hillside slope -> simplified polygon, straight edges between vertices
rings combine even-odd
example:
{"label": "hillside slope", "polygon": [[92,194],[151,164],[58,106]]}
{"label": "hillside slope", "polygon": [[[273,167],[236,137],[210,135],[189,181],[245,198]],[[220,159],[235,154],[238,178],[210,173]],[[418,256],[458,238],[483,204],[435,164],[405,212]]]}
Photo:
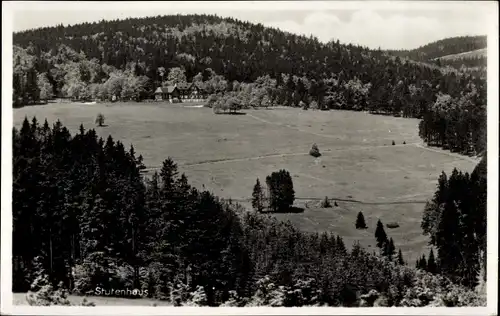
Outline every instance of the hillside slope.
{"label": "hillside slope", "polygon": [[445,60],[469,59],[486,57],[487,53],[487,49],[486,48],[482,48],[476,50],[447,55],[435,58],[434,59],[434,60],[438,59]]}
{"label": "hillside slope", "polygon": [[393,85],[401,80],[407,81],[412,77],[411,83],[424,80],[438,84],[444,74],[432,68],[395,59],[384,52],[351,45],[341,45],[338,41],[322,44],[315,38],[310,38],[284,32],[258,24],[253,24],[232,19],[208,15],[188,15],[184,16],[165,16],[87,23],[65,27],[61,26],[36,29],[14,34],[13,43],[24,48],[30,47],[31,54],[47,61],[35,65],[39,73],[47,72],[63,59],[79,60],[77,56],[61,51],[62,44],[77,52],[84,52],[85,58],[123,70],[132,62],[137,62],[142,73],[155,82],[162,80],[161,75],[157,70],[161,67],[168,69],[178,66],[185,68],[187,79],[191,79],[198,73],[210,68],[230,81],[250,82],[265,74],[277,79],[279,73],[308,77],[315,80],[336,77],[342,81],[357,78],[364,83],[371,82],[372,86],[389,83]]}
{"label": "hillside slope", "polygon": [[[426,47],[426,58],[415,61],[385,52],[333,41],[325,44],[312,37],[299,36],[261,25],[209,15],[176,15],[87,23],[66,27],[60,26],[35,29],[14,34],[14,106],[23,105],[48,99],[53,95],[80,100],[139,100],[152,98],[157,86],[195,81],[204,85],[206,94],[231,94],[231,98],[221,99],[215,103],[229,103],[252,107],[280,105],[317,109],[337,109],[361,111],[398,116],[424,118],[420,133],[427,142],[462,152],[481,151],[482,146],[473,146],[483,136],[475,134],[485,114],[486,98],[485,68],[455,68],[429,64],[426,59],[442,56],[436,53],[437,43]],[[453,49],[440,49],[440,54],[456,53],[463,49],[480,48],[481,40],[465,46],[460,39],[451,42]],[[456,128],[467,137],[455,137]],[[460,126],[456,117],[461,118]]]}
{"label": "hillside slope", "polygon": [[436,58],[433,60],[436,64],[446,66],[450,66],[455,68],[464,70],[464,68],[469,67],[468,69],[482,69],[486,72],[487,62],[487,49],[485,48],[455,54],[447,55],[440,57]]}
{"label": "hillside slope", "polygon": [[418,61],[433,63],[439,66],[451,66],[456,68],[467,67],[486,67],[486,54],[487,40],[486,36],[464,36],[458,37],[448,38],[434,42],[428,44],[412,50],[407,50],[389,51],[389,54],[396,56],[403,57]]}

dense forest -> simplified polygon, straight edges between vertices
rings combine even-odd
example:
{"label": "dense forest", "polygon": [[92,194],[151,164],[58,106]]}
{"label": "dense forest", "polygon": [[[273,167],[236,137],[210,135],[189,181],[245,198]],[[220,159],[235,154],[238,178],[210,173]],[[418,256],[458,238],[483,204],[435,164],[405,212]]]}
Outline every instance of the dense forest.
{"label": "dense forest", "polygon": [[[14,105],[18,106],[49,99],[55,96],[71,98],[75,100],[141,100],[153,97],[154,90],[160,85],[189,81],[201,83],[209,93],[218,94],[223,107],[230,108],[228,103],[254,107],[280,105],[327,110],[336,109],[363,111],[380,114],[419,118],[423,120],[420,130],[423,139],[430,145],[447,147],[463,154],[479,154],[485,149],[486,129],[486,88],[485,69],[441,67],[422,62],[391,55],[387,52],[332,41],[325,44],[312,37],[299,36],[261,25],[209,15],[177,15],[84,23],[80,25],[48,27],[14,33]],[[484,46],[484,37],[474,40],[457,38],[443,41],[447,53]],[[441,44],[433,44],[422,50],[426,56],[434,56]]]}
{"label": "dense forest", "polygon": [[487,59],[486,56],[477,56],[465,58],[460,58],[451,60],[441,57],[479,50],[487,47],[487,36],[461,36],[459,37],[448,38],[427,44],[418,48],[410,50],[396,50],[388,51],[391,55],[408,58],[412,60],[431,63],[441,66],[449,65],[455,68],[468,67],[480,67],[485,68]]}
{"label": "dense forest", "polygon": [[486,224],[487,198],[486,193],[487,169],[486,158],[483,158],[471,174],[459,172],[455,168],[449,177],[443,172],[439,178],[437,189],[432,200],[428,202],[425,208],[421,227],[426,235],[430,235],[431,243],[438,249],[437,258],[438,264],[434,270],[446,275],[455,281],[468,286],[476,284],[478,271],[487,267],[481,267],[479,263],[486,264]]}
{"label": "dense forest", "polygon": [[[485,162],[470,176],[453,173],[449,180],[442,178],[433,204],[429,204],[423,224],[424,230],[435,236],[432,240],[439,254],[436,259],[439,270],[416,269],[406,264],[401,256],[392,256],[396,246],[388,236],[380,231],[376,235],[378,245],[390,244],[383,256],[369,253],[357,244],[347,250],[341,237],[330,233],[314,234],[301,232],[289,223],[279,221],[258,212],[245,211],[238,204],[220,199],[208,192],[194,189],[184,174],[179,174],[175,162],[168,158],[163,162],[162,170],[146,180],[141,176],[142,156],[109,136],[106,140],[98,138],[94,130],[87,130],[82,126],[74,136],[59,121],[51,126],[46,120],[42,125],[34,117],[30,122],[26,117],[20,130],[13,129],[13,291],[41,291],[40,284],[49,283],[58,290],[92,296],[97,288],[110,289],[134,288],[151,297],[168,300],[174,305],[245,306],[468,306],[485,304],[485,297],[472,289],[482,279],[474,269],[483,261],[478,249],[484,249],[485,201]],[[280,182],[289,187],[289,174],[280,170],[266,179],[268,185]],[[456,256],[465,254],[472,270],[464,272]],[[459,244],[448,243],[458,236],[449,234],[457,224],[462,228],[454,234],[464,233]],[[466,219],[471,212],[478,212],[474,219]],[[61,300],[51,299],[51,304],[59,304]],[[466,195],[468,185],[474,189]]]}

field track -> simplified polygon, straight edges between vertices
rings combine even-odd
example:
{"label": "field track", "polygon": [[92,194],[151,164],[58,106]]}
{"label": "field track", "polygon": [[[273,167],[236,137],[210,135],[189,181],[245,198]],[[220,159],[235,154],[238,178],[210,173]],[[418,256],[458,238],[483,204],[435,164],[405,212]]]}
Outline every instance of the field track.
{"label": "field track", "polygon": [[[180,164],[183,166],[196,166],[209,164],[217,164],[235,162],[241,162],[253,160],[257,160],[269,158],[285,157],[294,156],[306,156],[310,154],[306,152],[297,152],[295,153],[271,154],[252,157],[241,158],[212,160]],[[357,146],[349,148],[343,148],[335,149],[335,152],[347,151],[347,152],[359,150],[375,149],[380,148],[395,147],[399,147],[412,145],[421,148],[426,149],[428,148],[418,145],[421,143],[411,143],[409,144],[383,145],[377,146]],[[145,172],[160,170],[162,166],[155,166],[144,169]],[[326,151],[321,156],[329,156],[330,151]]]}

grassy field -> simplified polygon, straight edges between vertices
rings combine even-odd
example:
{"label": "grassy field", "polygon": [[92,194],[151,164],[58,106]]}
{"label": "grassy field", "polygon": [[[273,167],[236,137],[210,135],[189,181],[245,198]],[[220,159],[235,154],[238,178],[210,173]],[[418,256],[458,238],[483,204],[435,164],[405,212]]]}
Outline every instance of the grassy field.
{"label": "grassy field", "polygon": [[483,49],[479,49],[471,51],[460,53],[448,55],[446,55],[435,59],[449,60],[466,59],[468,59],[482,57],[486,57],[487,55],[487,48],[481,48]]}
{"label": "grassy field", "polygon": [[[450,172],[454,167],[470,172],[476,164],[476,160],[422,145],[418,135],[418,120],[343,111],[306,111],[295,109],[247,110],[244,115],[214,115],[211,109],[188,107],[178,104],[148,103],[124,103],[120,104],[52,104],[14,109],[14,124],[19,127],[26,115],[30,120],[34,115],[41,123],[46,117],[51,124],[58,119],[74,133],[82,123],[86,129],[95,128],[94,120],[100,112],[106,117],[105,126],[95,129],[103,138],[111,134],[115,140],[120,140],[127,146],[133,144],[137,153],[141,153],[150,172],[160,167],[163,160],[169,155],[178,163],[180,171],[185,173],[195,187],[207,189],[222,197],[230,197],[247,205],[257,176],[262,182],[268,174],[282,168],[287,169],[293,176],[298,205],[305,208],[304,213],[276,214],[278,218],[291,221],[305,231],[331,231],[344,237],[348,245],[357,240],[368,249],[374,249],[374,229],[378,217],[385,223],[396,221],[401,227],[385,230],[411,264],[426,250],[427,238],[421,235],[420,220],[426,200],[432,197],[440,171]],[[339,206],[328,209],[317,208],[314,204],[325,196],[336,199]],[[369,228],[363,231],[353,228],[358,211],[363,211]],[[313,143],[317,144],[323,156],[316,159],[307,154]],[[396,146],[390,145],[394,139]]]}
{"label": "grassy field", "polygon": [[[142,298],[135,299],[125,298],[112,297],[100,296],[90,296],[92,297],[87,297],[87,301],[92,302],[97,306],[171,306],[170,302],[152,299]],[[28,303],[26,299],[26,293],[13,293],[13,305],[27,305]],[[68,299],[72,304],[77,305],[81,304],[83,297],[74,295],[69,295]]]}

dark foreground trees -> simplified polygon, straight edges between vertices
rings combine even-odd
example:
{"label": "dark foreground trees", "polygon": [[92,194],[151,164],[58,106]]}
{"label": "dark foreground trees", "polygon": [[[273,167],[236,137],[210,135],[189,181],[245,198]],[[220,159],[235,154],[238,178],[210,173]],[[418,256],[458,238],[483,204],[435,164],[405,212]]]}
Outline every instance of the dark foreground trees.
{"label": "dark foreground trees", "polygon": [[264,190],[260,183],[259,179],[257,179],[253,189],[252,196],[252,207],[258,212],[263,212],[264,208],[264,202],[265,197],[264,194]]}
{"label": "dark foreground trees", "polygon": [[470,175],[454,169],[449,177],[443,172],[438,181],[438,186],[433,198],[426,206],[421,225],[425,234],[429,235],[431,244],[437,248],[436,262],[441,273],[464,285],[472,287],[478,283],[478,271],[485,269],[486,253],[486,158],[484,157]]}

